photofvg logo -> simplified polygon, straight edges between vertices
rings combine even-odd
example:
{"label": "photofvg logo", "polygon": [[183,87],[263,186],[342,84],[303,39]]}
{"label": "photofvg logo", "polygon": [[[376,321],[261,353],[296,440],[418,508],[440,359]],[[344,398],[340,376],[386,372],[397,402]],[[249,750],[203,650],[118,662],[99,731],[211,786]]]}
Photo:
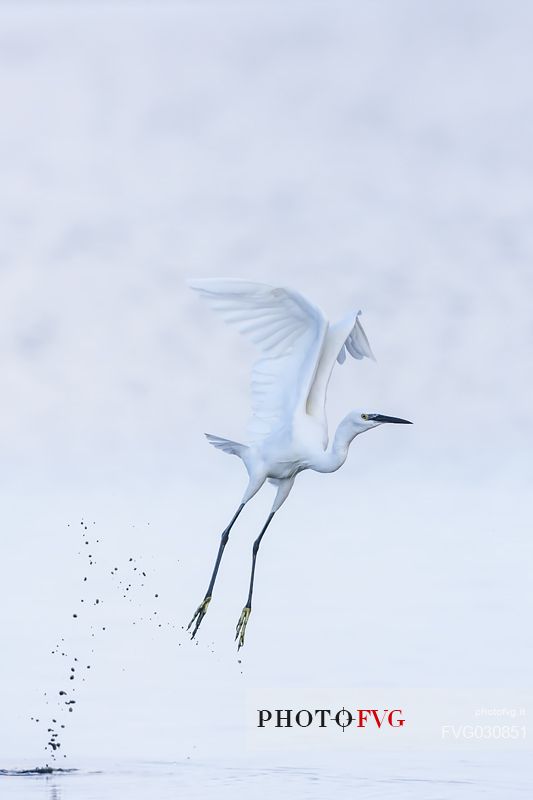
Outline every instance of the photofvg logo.
{"label": "photofvg logo", "polygon": [[349,710],[344,707],[337,711],[322,708],[318,709],[257,709],[258,718],[257,727],[262,728],[269,726],[276,728],[290,728],[294,727],[305,728],[312,726],[320,728],[335,727],[343,732],[352,726],[359,729],[373,727],[379,730],[383,728],[402,728],[406,722],[401,708],[396,708],[391,710],[374,708]]}
{"label": "photofvg logo", "polygon": [[349,750],[358,749],[375,750],[420,748],[437,749],[523,749],[528,747],[528,709],[533,708],[532,690],[484,689],[423,689],[390,687],[326,688],[278,687],[247,690],[246,700],[246,735],[250,748],[265,750],[316,749]]}

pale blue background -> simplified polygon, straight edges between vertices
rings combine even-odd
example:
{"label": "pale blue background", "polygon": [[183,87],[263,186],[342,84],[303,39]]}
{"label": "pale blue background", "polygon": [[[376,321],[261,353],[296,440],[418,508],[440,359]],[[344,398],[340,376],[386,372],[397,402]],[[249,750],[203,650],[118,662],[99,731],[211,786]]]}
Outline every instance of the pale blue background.
{"label": "pale blue background", "polygon": [[[530,489],[533,202],[532,6],[526,2],[389,2],[1,4],[0,9],[0,416],[3,640],[0,751],[6,766],[42,761],[43,731],[28,720],[65,678],[65,664],[49,653],[60,635],[73,652],[86,652],[91,618],[72,624],[86,564],[78,558],[80,518],[96,521],[101,555],[92,576],[95,596],[102,595],[109,636],[98,638],[91,677],[79,690],[79,704],[64,738],[71,766],[104,758],[188,759],[199,765],[244,758],[242,701],[247,686],[525,686],[532,670]],[[182,630],[203,594],[220,532],[242,496],[245,476],[240,463],[207,447],[203,430],[238,439],[246,426],[248,374],[254,351],[208,312],[185,286],[185,278],[220,275],[298,287],[333,317],[358,308],[379,363],[348,363],[336,371],[329,395],[331,424],[353,408],[405,416],[416,422],[412,428],[379,429],[358,440],[343,471],[333,476],[304,474],[265,539],[259,561],[254,611],[240,665],[231,636],[246,594],[251,544],[270,506],[269,489],[247,509],[232,537],[198,646],[190,646]],[[526,781],[522,764],[492,757],[490,774],[467,755],[448,764],[416,755],[410,765],[387,756],[375,766],[343,760],[335,774],[368,778],[368,797],[388,796],[387,775],[407,797],[430,797],[416,780],[434,781],[436,797],[519,797]],[[138,622],[147,602],[142,592],[126,607],[103,566],[133,554],[144,559],[162,616],[179,631]],[[290,796],[318,796],[303,771]],[[203,797],[226,783],[206,782]]]}

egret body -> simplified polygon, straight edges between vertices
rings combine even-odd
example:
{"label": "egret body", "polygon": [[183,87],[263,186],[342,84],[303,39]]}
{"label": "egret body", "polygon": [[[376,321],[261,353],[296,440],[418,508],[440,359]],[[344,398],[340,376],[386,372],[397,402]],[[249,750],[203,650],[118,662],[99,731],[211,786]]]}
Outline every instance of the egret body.
{"label": "egret body", "polygon": [[252,369],[251,390],[252,411],[246,444],[206,433],[207,440],[215,447],[242,460],[248,473],[248,484],[235,514],[222,534],[216,561],[207,591],[189,624],[193,639],[205,615],[211,598],[222,556],[232,528],[243,508],[267,481],[275,485],[277,491],[271,511],[253,546],[251,575],[247,600],[237,624],[236,633],[239,649],[244,643],[246,627],[251,611],[257,553],[264,534],[275,514],[288,496],[299,472],[309,468],[319,472],[334,472],[345,463],[350,445],[357,436],[384,423],[410,424],[407,420],[375,413],[352,411],[340,422],[330,446],[326,414],[326,398],[329,381],[335,363],[343,364],[347,354],[358,360],[366,357],[375,360],[359,318],[361,312],[352,312],[335,324],[330,324],[321,311],[295,290],[232,279],[190,280],[190,285],[218,312],[259,348],[260,354]]}

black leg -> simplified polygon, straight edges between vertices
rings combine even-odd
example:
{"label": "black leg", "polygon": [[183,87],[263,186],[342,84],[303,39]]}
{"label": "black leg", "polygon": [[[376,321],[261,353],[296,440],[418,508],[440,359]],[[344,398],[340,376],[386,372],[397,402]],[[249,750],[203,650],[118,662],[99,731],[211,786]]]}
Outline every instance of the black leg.
{"label": "black leg", "polygon": [[257,555],[261,541],[268,527],[274,516],[275,512],[271,512],[268,517],[259,535],[253,544],[252,557],[252,566],[250,580],[249,591],[247,601],[236,627],[236,631],[235,640],[239,639],[238,650],[243,646],[246,627],[251,611],[256,562]]}
{"label": "black leg", "polygon": [[241,503],[229,524],[221,535],[221,539],[215,563],[209,584],[204,599],[196,611],[187,628],[188,631],[195,622],[195,624],[190,638],[194,638],[205,615],[210,601],[223,553],[229,538],[229,534],[240,513],[243,509],[245,504]]}

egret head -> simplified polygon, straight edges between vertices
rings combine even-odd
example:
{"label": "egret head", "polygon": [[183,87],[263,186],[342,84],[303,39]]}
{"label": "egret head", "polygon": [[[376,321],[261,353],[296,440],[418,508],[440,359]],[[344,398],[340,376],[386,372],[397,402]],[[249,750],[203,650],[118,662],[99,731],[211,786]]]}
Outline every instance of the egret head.
{"label": "egret head", "polygon": [[389,416],[377,413],[360,412],[356,412],[356,418],[357,424],[362,428],[361,432],[378,426],[385,423],[404,424],[412,424],[411,422],[405,419],[397,417]]}

